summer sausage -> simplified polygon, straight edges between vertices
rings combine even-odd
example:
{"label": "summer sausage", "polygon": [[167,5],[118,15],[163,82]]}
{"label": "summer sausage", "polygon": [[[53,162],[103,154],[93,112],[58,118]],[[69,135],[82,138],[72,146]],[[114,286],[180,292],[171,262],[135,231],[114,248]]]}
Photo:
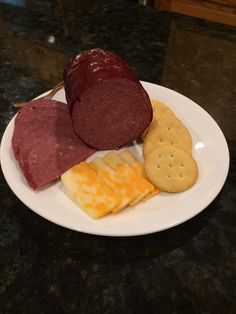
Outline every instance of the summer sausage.
{"label": "summer sausage", "polygon": [[[17,115],[15,119],[15,128],[13,133],[12,142],[13,151],[16,159],[18,159],[20,153],[19,151],[24,149],[27,144],[31,145],[32,141],[30,137],[34,138],[35,136],[33,130],[35,129],[40,130],[43,123],[45,127],[49,127],[53,119],[50,119],[51,114],[54,118],[56,114],[62,111],[62,113],[68,110],[66,104],[57,101],[53,101],[45,99],[38,99],[28,103],[18,111]],[[46,112],[46,115],[43,113]],[[55,123],[52,125],[55,126]],[[23,140],[24,146],[22,143]],[[37,138],[34,139],[37,140]]]}
{"label": "summer sausage", "polygon": [[23,107],[18,114],[15,120],[15,126],[12,139],[12,144],[14,153],[22,171],[29,185],[34,189],[38,188],[60,177],[60,175],[92,154],[96,151],[84,143],[75,133],[71,121],[71,117],[65,104],[52,100],[46,100],[42,99],[36,102],[31,102]]}
{"label": "summer sausage", "polygon": [[89,145],[97,149],[117,149],[139,137],[146,128],[152,119],[152,109],[148,95],[132,71],[124,61],[116,54],[98,49],[95,49],[83,52],[72,59],[65,68],[64,72],[65,92],[75,131],[81,139]]}

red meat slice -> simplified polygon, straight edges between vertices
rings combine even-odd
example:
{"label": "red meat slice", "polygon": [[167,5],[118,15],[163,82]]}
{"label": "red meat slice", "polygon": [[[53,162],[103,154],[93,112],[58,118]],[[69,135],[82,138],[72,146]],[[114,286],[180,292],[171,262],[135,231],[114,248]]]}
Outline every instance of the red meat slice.
{"label": "red meat slice", "polygon": [[[15,120],[15,128],[13,133],[12,142],[13,151],[16,159],[18,159],[20,152],[20,148],[24,150],[25,145],[21,145],[23,140],[24,144],[30,143],[28,144],[31,145],[32,141],[29,137],[35,137],[33,130],[40,130],[42,125],[49,127],[54,120],[50,117],[56,118],[54,117],[60,113],[61,111],[64,116],[64,112],[68,112],[68,108],[65,104],[61,102],[43,99],[38,99],[40,100],[35,100],[26,104],[24,107],[19,110]],[[30,139],[27,143],[26,139]],[[52,125],[55,126],[55,123]],[[46,112],[46,114],[43,113]],[[37,140],[37,138],[34,139]]]}
{"label": "red meat slice", "polygon": [[123,60],[118,56],[111,52],[106,52],[100,49],[94,49],[89,51],[83,52],[70,61],[66,67],[64,73],[65,89],[67,99],[72,117],[73,125],[76,132],[81,139],[88,144],[98,149],[117,149],[124,145],[129,143],[141,135],[152,119],[152,110],[149,97],[136,77],[133,72]]}
{"label": "red meat slice", "polygon": [[82,141],[77,138],[70,137],[54,138],[49,136],[46,141],[40,141],[30,149],[27,158],[23,166],[23,172],[27,180],[29,185],[34,189],[44,185],[55,180],[63,173],[77,164],[84,160],[96,151],[85,145]]}
{"label": "red meat slice", "polygon": [[15,127],[12,139],[13,150],[16,157],[29,185],[35,189],[58,178],[63,173],[91,155],[95,150],[84,143],[75,133],[72,124],[71,117],[65,104],[51,100],[44,103],[44,100],[40,100],[40,104],[36,105],[31,103],[23,108],[17,116],[15,122]]}

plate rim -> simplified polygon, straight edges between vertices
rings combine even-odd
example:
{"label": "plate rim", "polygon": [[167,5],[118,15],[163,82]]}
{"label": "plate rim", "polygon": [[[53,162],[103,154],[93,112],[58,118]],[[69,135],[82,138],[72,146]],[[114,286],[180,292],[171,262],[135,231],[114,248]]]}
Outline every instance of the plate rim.
{"label": "plate rim", "polygon": [[[68,229],[87,234],[102,236],[117,237],[125,237],[138,236],[150,234],[158,232],[169,229],[186,222],[196,216],[210,205],[213,201],[218,195],[222,189],[224,185],[228,175],[230,163],[230,157],[228,145],[227,141],[221,129],[217,123],[211,115],[204,109],[196,103],[193,100],[178,92],[163,86],[149,82],[141,81],[142,86],[149,85],[153,88],[157,88],[156,87],[164,89],[168,92],[175,93],[186,99],[186,101],[191,101],[214,125],[217,128],[222,140],[223,140],[225,152],[228,159],[224,161],[225,167],[224,179],[218,185],[213,197],[211,197],[210,202],[206,197],[204,204],[194,211],[190,211],[191,215],[186,216],[185,219],[178,220],[168,226],[156,229],[155,228],[151,228],[145,232],[140,232],[140,231],[129,233],[123,233],[119,234],[110,232],[103,231],[105,232],[92,231],[88,231],[84,230],[83,226],[77,227],[71,227],[65,224],[56,222],[52,219],[47,217],[43,214],[32,208],[33,206],[28,203],[31,203],[24,200],[23,201],[21,196],[18,192],[13,189],[8,176],[2,163],[3,146],[7,140],[6,135],[17,114],[17,113],[12,117],[3,133],[1,141],[0,150],[0,161],[3,174],[8,185],[12,191],[22,203],[35,213],[48,221]],[[37,96],[35,99],[43,96],[50,91],[47,91]]]}

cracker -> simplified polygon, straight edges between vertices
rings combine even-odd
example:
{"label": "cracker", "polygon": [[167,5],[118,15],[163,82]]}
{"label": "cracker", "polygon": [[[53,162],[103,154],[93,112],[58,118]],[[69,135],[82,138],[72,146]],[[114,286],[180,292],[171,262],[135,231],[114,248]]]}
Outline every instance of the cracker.
{"label": "cracker", "polygon": [[198,170],[196,162],[190,154],[180,148],[173,146],[167,145],[163,145],[155,148],[146,156],[144,164],[146,174],[148,178],[153,184],[157,186],[162,190],[168,192],[180,192],[185,190],[189,188],[196,182],[198,174]]}
{"label": "cracker", "polygon": [[190,133],[186,127],[182,122],[181,120],[176,117],[172,116],[173,117],[162,118],[157,120],[151,131],[146,135],[145,139],[152,134],[152,132],[162,129],[166,130],[166,132],[174,132],[172,133],[178,132],[178,133],[181,137],[182,133],[184,137],[187,133],[188,135],[188,136],[191,141],[191,145],[192,145],[192,141]]}
{"label": "cracker", "polygon": [[175,131],[178,128],[182,128],[184,126],[186,128],[181,120],[175,116],[170,116],[162,118],[161,118],[156,121],[156,128],[165,128],[169,131],[174,129]]}
{"label": "cracker", "polygon": [[153,119],[156,120],[160,118],[167,116],[165,115],[170,115],[175,116],[174,112],[165,104],[157,100],[152,99],[151,102],[151,103],[153,110]]}
{"label": "cracker", "polygon": [[155,120],[153,120],[149,125],[148,127],[143,133],[141,137],[143,140],[143,142],[148,135],[149,134],[153,131],[158,127],[158,122]]}
{"label": "cracker", "polygon": [[167,131],[171,131],[175,132],[177,129],[181,129],[185,128],[186,131],[190,134],[188,130],[181,120],[175,116],[168,116],[152,121],[149,127],[147,133],[146,131],[145,138],[146,138],[154,131],[161,128],[162,129],[166,129]]}
{"label": "cracker", "polygon": [[144,141],[145,136],[147,136],[147,134],[151,132],[156,128],[158,119],[163,118],[174,117],[175,115],[173,111],[166,105],[157,100],[151,100],[152,107],[153,111],[153,117],[152,121],[149,125],[147,129],[145,130],[141,136],[141,137]]}
{"label": "cracker", "polygon": [[145,157],[151,150],[152,150],[156,147],[162,145],[168,145],[177,146],[185,150],[191,154],[192,148],[192,141],[191,137],[189,133],[186,129],[185,127],[179,127],[181,128],[167,130],[169,129],[167,128],[159,128],[154,131],[149,135],[147,137],[144,141],[143,148],[143,153]]}

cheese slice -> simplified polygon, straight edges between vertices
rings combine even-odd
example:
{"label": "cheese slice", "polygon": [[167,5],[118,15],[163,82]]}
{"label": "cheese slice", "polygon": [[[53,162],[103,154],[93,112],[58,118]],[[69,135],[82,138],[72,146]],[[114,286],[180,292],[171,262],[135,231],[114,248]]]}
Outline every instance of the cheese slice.
{"label": "cheese slice", "polygon": [[133,200],[128,204],[133,205],[135,205],[136,204],[152,191],[154,190],[154,186],[137,172],[116,153],[112,151],[111,151],[103,157],[103,161],[105,162],[121,176],[125,183],[129,185],[133,192],[135,196]]}
{"label": "cheese slice", "polygon": [[100,179],[95,171],[85,162],[81,162],[81,163],[77,165],[70,169],[61,176],[61,179],[66,188],[74,201],[81,207],[91,216],[96,219],[100,218],[111,212],[113,208],[117,207],[121,201],[121,197],[101,180]]}
{"label": "cheese slice", "polygon": [[144,168],[141,162],[139,162],[137,158],[132,153],[129,149],[125,149],[119,154],[121,158],[133,168],[141,175],[144,177]]}
{"label": "cheese slice", "polygon": [[94,158],[93,161],[89,163],[90,167],[92,167],[97,173],[100,179],[102,179],[105,183],[106,184],[119,194],[121,198],[121,200],[120,204],[116,207],[111,210],[114,212],[118,212],[129,205],[130,202],[135,198],[135,194],[133,192],[132,187],[130,187],[129,183],[124,180],[120,174],[119,171],[114,170],[100,158]]}
{"label": "cheese slice", "polygon": [[[144,169],[143,164],[139,161],[138,160],[130,150],[126,149],[120,153],[121,158],[126,162],[133,168],[141,175],[145,178],[145,173]],[[157,187],[154,186],[153,190],[148,194],[146,196],[144,199],[151,197],[159,193],[160,193],[161,190]]]}

